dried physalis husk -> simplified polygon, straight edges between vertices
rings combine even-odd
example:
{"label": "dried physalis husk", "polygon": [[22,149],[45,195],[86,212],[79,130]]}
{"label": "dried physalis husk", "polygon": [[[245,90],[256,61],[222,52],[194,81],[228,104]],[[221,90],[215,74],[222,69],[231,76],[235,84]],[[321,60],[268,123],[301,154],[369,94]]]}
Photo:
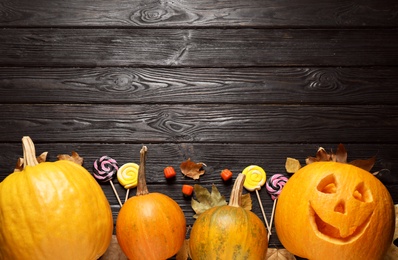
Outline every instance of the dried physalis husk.
{"label": "dried physalis husk", "polygon": [[285,249],[268,248],[266,258],[268,260],[296,260],[295,256],[289,252]]}
{"label": "dried physalis husk", "polygon": [[285,166],[286,172],[291,173],[293,174],[301,168],[301,164],[300,164],[299,160],[298,160],[294,158],[287,157],[285,164]]}
{"label": "dried physalis husk", "polygon": [[70,155],[62,154],[57,156],[58,160],[66,160],[74,162],[80,165],[83,165],[83,158],[78,155],[80,154],[76,153],[78,152],[72,151],[71,156]]}
{"label": "dried physalis husk", "polygon": [[207,166],[202,162],[196,163],[190,160],[190,157],[189,159],[185,161],[180,164],[180,169],[181,171],[184,175],[193,179],[199,179],[199,177],[205,173],[205,170],[203,168],[203,166]]}

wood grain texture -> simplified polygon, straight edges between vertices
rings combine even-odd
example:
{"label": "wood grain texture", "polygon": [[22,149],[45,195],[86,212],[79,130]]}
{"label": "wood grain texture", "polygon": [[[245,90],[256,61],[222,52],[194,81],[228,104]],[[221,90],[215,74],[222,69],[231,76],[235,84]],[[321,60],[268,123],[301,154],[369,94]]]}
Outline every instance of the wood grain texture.
{"label": "wood grain texture", "polygon": [[3,29],[0,35],[0,66],[27,66],[31,67],[66,66],[81,66],[85,67],[108,66],[160,66],[173,67],[177,66],[208,67],[299,66],[395,66],[398,56],[394,51],[398,45],[398,29],[339,30],[301,29],[290,30],[268,29],[155,29],[148,30],[134,29],[52,29],[32,28],[30,29]]}
{"label": "wood grain texture", "polygon": [[396,105],[398,98],[398,67],[327,67],[323,68],[315,67],[279,67],[239,68],[101,68],[21,68],[0,67],[0,103],[75,103],[138,104],[144,103],[151,104],[200,103],[223,104],[229,103],[236,104],[372,104]]}
{"label": "wood grain texture", "polygon": [[[12,172],[18,158],[22,156],[21,137],[31,135],[38,153],[49,151],[48,161],[55,161],[57,155],[77,151],[84,159],[83,166],[91,172],[94,160],[103,155],[113,156],[120,164],[139,161],[139,149],[144,144],[148,146],[147,175],[149,190],[167,194],[180,204],[190,226],[194,223],[190,200],[181,195],[182,184],[200,184],[209,189],[213,183],[228,200],[233,183],[224,183],[218,174],[223,168],[230,168],[235,176],[251,163],[263,166],[268,176],[284,172],[285,157],[294,157],[303,162],[321,146],[330,151],[342,142],[348,150],[349,159],[365,159],[375,155],[377,159],[373,171],[380,171],[378,177],[386,186],[392,196],[394,203],[398,204],[398,84],[398,2],[394,0],[333,1],[329,0],[276,1],[250,0],[200,0],[196,1],[178,0],[72,0],[68,1],[54,0],[20,1],[0,0],[0,181]],[[206,163],[206,173],[197,181],[185,177],[178,170],[180,163],[188,158]],[[110,202],[115,222],[120,208],[109,184],[100,184]],[[179,173],[175,179],[166,182],[162,170],[167,165],[173,165]],[[263,188],[260,193],[267,215],[271,213],[272,201]],[[279,248],[283,247],[276,236],[271,236],[270,247]],[[254,213],[262,216],[256,197],[252,195]],[[113,179],[118,193],[123,197],[127,191]]]}
{"label": "wood grain texture", "polygon": [[205,0],[192,1],[180,0],[176,1],[138,0],[118,0],[114,1],[96,0],[72,0],[67,2],[59,0],[48,1],[44,0],[33,1],[25,0],[20,1],[2,0],[0,7],[0,26],[27,26],[32,27],[45,26],[49,27],[60,26],[76,26],[139,27],[196,27],[201,26],[206,27],[210,26],[231,27],[296,27],[321,26],[326,27],[337,26],[342,27],[391,26],[398,26],[398,19],[396,13],[398,6],[396,1],[388,0],[374,1],[370,0],[356,1],[337,1],[323,0],[319,1],[307,0],[298,1],[286,0],[279,1],[243,0],[232,1],[228,0],[219,1]]}
{"label": "wood grain texture", "polygon": [[163,142],[258,143],[278,143],[303,142],[347,142],[386,143],[397,143],[396,137],[398,125],[398,106],[319,106],[315,108],[311,106],[297,105],[284,106],[276,105],[216,105],[209,104],[195,105],[86,105],[33,105],[27,104],[17,105],[0,105],[3,115],[0,119],[0,142],[15,141],[19,140],[21,136],[28,135],[40,142],[58,142],[62,141],[73,142],[130,142],[134,143],[149,142],[157,143]]}

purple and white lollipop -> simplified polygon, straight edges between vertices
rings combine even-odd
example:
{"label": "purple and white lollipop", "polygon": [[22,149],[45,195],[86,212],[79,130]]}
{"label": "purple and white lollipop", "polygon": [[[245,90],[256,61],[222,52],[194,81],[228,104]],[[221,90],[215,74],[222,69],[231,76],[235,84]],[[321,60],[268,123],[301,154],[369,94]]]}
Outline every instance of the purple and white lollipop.
{"label": "purple and white lollipop", "polygon": [[100,182],[107,182],[109,181],[114,192],[121,207],[122,205],[121,201],[113,184],[112,180],[115,174],[117,174],[119,167],[115,159],[112,158],[106,155],[103,156],[94,161],[93,170],[93,174],[95,178],[96,179]]}
{"label": "purple and white lollipop", "polygon": [[[273,201],[273,206],[271,216],[270,225],[270,229],[272,229],[272,226],[274,215],[275,210],[276,202],[284,186],[288,180],[288,179],[285,175],[281,174],[275,174],[269,178],[266,182],[266,189],[269,194],[274,202]],[[271,233],[270,231],[269,233],[268,238]]]}
{"label": "purple and white lollipop", "polygon": [[269,194],[274,201],[278,198],[284,186],[288,180],[288,179],[285,175],[281,174],[275,174],[269,178],[266,183],[266,189]]}

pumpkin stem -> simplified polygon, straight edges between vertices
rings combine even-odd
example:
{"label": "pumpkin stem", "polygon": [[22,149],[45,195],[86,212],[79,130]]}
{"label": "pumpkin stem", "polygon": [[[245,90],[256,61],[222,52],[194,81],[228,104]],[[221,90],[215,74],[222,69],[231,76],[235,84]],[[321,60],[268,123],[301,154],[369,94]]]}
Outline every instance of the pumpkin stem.
{"label": "pumpkin stem", "polygon": [[230,200],[228,205],[231,206],[237,207],[241,207],[241,200],[243,188],[244,180],[245,182],[246,175],[240,173],[234,183],[234,185],[231,194]]}
{"label": "pumpkin stem", "polygon": [[35,147],[32,140],[29,136],[25,136],[22,138],[23,154],[24,158],[23,160],[24,164],[23,168],[25,168],[27,166],[34,166],[38,164],[39,164],[36,158]]}
{"label": "pumpkin stem", "polygon": [[145,146],[144,145],[140,151],[140,163],[139,167],[138,176],[137,192],[136,194],[137,196],[142,195],[148,194],[149,192],[147,188],[146,181],[146,168],[145,170],[146,159],[147,147]]}

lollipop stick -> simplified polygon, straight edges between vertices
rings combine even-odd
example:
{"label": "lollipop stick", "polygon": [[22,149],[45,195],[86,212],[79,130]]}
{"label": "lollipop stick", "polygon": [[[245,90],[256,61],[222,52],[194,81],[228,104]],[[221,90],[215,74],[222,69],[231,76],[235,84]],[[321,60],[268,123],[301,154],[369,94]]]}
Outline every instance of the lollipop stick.
{"label": "lollipop stick", "polygon": [[268,230],[269,234],[271,234],[271,230],[267,220],[267,218],[262,204],[258,190],[256,188],[255,192],[256,191],[257,198],[262,212],[262,214],[264,218],[266,225],[266,226]]}
{"label": "lollipop stick", "polygon": [[272,225],[274,217],[275,210],[276,206],[277,199],[276,197],[273,203],[273,205],[272,212],[270,222],[270,228],[272,228]]}
{"label": "lollipop stick", "polygon": [[131,189],[127,189],[125,200],[125,202],[126,202],[129,196],[129,190]]}
{"label": "lollipop stick", "polygon": [[111,185],[115,195],[116,195],[118,201],[121,207],[122,207],[122,203],[120,199],[116,190],[112,181],[109,181]]}
{"label": "lollipop stick", "polygon": [[268,240],[269,240],[271,233],[272,226],[274,215],[275,209],[277,198],[276,198],[273,203],[273,206],[271,215],[270,224],[269,222],[270,226],[270,229],[268,235]]}

